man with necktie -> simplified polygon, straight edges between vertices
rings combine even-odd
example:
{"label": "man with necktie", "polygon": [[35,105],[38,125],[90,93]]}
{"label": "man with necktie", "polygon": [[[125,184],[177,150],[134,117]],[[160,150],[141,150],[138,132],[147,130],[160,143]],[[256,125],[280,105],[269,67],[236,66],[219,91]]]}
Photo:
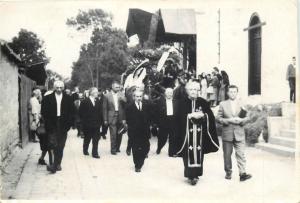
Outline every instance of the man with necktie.
{"label": "man with necktie", "polygon": [[252,176],[246,173],[245,165],[246,161],[244,152],[245,150],[245,133],[243,125],[249,120],[249,116],[248,118],[246,114],[242,116],[239,115],[244,111],[241,104],[236,98],[238,93],[238,87],[234,85],[230,85],[228,88],[228,93],[229,99],[225,100],[220,103],[217,117],[217,121],[223,125],[222,136],[224,164],[224,169],[226,174],[225,179],[231,180],[232,168],[232,164],[231,157],[234,147],[239,170],[240,181],[244,181],[251,178]]}
{"label": "man with necktie", "polygon": [[122,139],[122,133],[117,133],[124,127],[126,127],[125,112],[124,108],[126,102],[125,95],[120,92],[120,87],[121,89],[120,83],[117,81],[113,81],[112,84],[112,90],[108,93],[103,96],[103,113],[104,125],[108,126],[109,128],[110,133],[111,149],[111,153],[112,155],[116,155],[120,151],[120,147]]}
{"label": "man with necktie", "polygon": [[149,151],[150,147],[149,136],[150,138],[150,125],[155,113],[153,110],[153,105],[148,101],[143,99],[143,92],[139,90],[135,90],[133,94],[134,98],[134,102],[129,104],[126,109],[126,118],[128,126],[128,134],[131,140],[133,159],[134,163],[136,172],[141,172],[141,169],[144,164],[144,161]]}
{"label": "man with necktie", "polygon": [[84,135],[83,148],[83,154],[85,155],[89,155],[88,150],[89,145],[91,140],[92,140],[92,157],[95,158],[100,158],[98,151],[98,145],[100,137],[100,126],[101,126],[103,122],[102,115],[102,110],[101,103],[98,99],[98,95],[99,93],[97,88],[96,87],[92,87],[89,91],[89,97],[82,101],[82,102],[79,109],[79,114],[82,121],[83,131]]}

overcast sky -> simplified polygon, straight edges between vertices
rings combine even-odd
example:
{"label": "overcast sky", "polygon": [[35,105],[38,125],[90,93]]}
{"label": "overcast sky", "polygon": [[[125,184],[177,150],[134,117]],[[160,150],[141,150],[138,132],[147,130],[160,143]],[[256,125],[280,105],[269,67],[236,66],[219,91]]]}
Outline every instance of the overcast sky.
{"label": "overcast sky", "polygon": [[[118,3],[118,7],[113,3],[108,4],[103,2],[96,1],[88,2],[82,2],[67,1],[63,2],[12,2],[8,3],[0,2],[0,39],[11,41],[12,37],[16,36],[20,29],[23,28],[36,33],[39,38],[43,40],[47,56],[51,58],[47,68],[51,69],[61,74],[66,77],[70,77],[72,63],[78,59],[80,46],[82,44],[89,40],[90,34],[83,32],[78,32],[71,28],[66,26],[66,19],[77,15],[79,9],[84,10],[100,8],[113,14],[113,26],[125,30],[128,16],[128,5]],[[148,8],[147,11],[155,11],[155,9]]]}

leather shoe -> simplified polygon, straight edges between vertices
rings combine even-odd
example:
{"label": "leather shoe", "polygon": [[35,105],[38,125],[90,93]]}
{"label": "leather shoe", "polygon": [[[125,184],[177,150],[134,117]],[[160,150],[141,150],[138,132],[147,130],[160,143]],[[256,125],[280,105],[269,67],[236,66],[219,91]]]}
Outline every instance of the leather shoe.
{"label": "leather shoe", "polygon": [[60,165],[57,165],[56,170],[57,171],[61,171],[62,169]]}
{"label": "leather shoe", "polygon": [[131,151],[130,150],[126,150],[126,153],[129,157],[131,155]]}
{"label": "leather shoe", "polygon": [[47,165],[44,159],[39,159],[38,162],[39,165]]}
{"label": "leather shoe", "polygon": [[52,174],[56,173],[56,167],[53,166],[55,165],[51,165],[49,166],[48,164],[47,169],[48,172],[49,170]]}
{"label": "leather shoe", "polygon": [[141,169],[139,168],[135,168],[135,172],[141,172]]}
{"label": "leather shoe", "polygon": [[112,155],[117,155],[117,153],[115,152],[111,152]]}
{"label": "leather shoe", "polygon": [[117,153],[121,152],[119,149],[116,151]]}
{"label": "leather shoe", "polygon": [[99,159],[101,157],[98,155],[92,155],[93,158]]}
{"label": "leather shoe", "polygon": [[161,150],[157,149],[156,152],[156,154],[160,154]]}
{"label": "leather shoe", "polygon": [[89,155],[89,153],[87,152],[83,152],[84,155]]}
{"label": "leather shoe", "polygon": [[225,178],[226,179],[230,180],[232,177],[230,173],[226,173]]}
{"label": "leather shoe", "polygon": [[194,186],[195,185],[196,185],[198,180],[194,178],[192,179],[190,179],[190,184]]}
{"label": "leather shoe", "polygon": [[246,181],[246,180],[251,178],[253,176],[250,174],[244,173],[240,175],[240,181]]}

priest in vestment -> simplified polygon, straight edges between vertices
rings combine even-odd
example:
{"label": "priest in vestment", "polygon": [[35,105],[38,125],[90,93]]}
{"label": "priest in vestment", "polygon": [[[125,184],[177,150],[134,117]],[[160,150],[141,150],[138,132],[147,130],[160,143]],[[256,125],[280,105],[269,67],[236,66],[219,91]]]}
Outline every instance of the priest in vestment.
{"label": "priest in vestment", "polygon": [[186,84],[186,88],[187,96],[179,99],[178,103],[177,116],[178,127],[177,131],[182,139],[182,145],[178,153],[178,154],[182,155],[184,164],[184,176],[189,179],[191,185],[196,185],[199,176],[202,176],[203,172],[203,166],[204,154],[218,151],[219,145],[216,129],[215,118],[209,104],[204,98],[198,97],[199,84],[193,81]]}

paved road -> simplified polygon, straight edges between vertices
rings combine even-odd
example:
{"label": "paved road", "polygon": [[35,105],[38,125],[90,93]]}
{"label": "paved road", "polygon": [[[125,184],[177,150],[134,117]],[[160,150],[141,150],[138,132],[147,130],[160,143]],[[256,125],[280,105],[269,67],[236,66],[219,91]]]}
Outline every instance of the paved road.
{"label": "paved road", "polygon": [[[267,202],[271,201],[280,202],[298,202],[300,199],[297,195],[296,178],[294,159],[281,157],[253,148],[247,148],[247,164],[248,172],[253,175],[253,179],[240,183],[236,166],[233,173],[233,180],[224,180],[222,151],[205,156],[204,175],[199,181],[196,186],[189,185],[183,176],[183,163],[181,158],[169,158],[167,155],[167,148],[165,147],[160,155],[155,154],[156,145],[157,141],[155,137],[151,139],[151,150],[143,168],[141,173],[135,173],[133,163],[132,156],[127,156],[125,152],[127,139],[125,135],[121,149],[121,153],[116,156],[110,155],[109,140],[101,140],[99,145],[101,158],[98,160],[91,157],[82,155],[82,139],[76,137],[76,130],[70,130],[67,141],[62,166],[63,170],[53,175],[47,172],[45,166],[40,166],[36,164],[40,153],[38,143],[25,166],[20,180],[13,197],[15,199],[30,199],[34,200],[43,199],[51,200],[60,199],[83,199],[120,200],[168,200],[181,202],[192,201],[206,200],[204,202],[231,202],[235,201],[244,202]],[[235,158],[233,164],[236,164]]]}

